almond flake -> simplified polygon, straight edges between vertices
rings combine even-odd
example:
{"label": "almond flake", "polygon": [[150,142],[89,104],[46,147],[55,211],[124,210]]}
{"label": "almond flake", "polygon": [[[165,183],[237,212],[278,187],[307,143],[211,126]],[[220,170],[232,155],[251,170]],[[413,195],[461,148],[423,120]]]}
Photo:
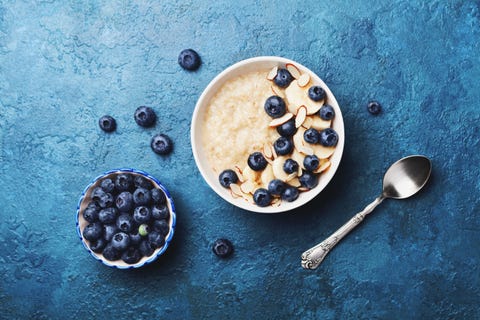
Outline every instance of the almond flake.
{"label": "almond flake", "polygon": [[237,175],[238,179],[240,182],[244,182],[245,180],[245,178],[244,178],[242,173],[241,172],[240,168],[237,166],[235,166],[233,170]]}
{"label": "almond flake", "polygon": [[238,196],[242,196],[242,192],[240,188],[237,184],[232,184],[234,183],[230,184],[230,188],[232,192]]}
{"label": "almond flake", "polygon": [[314,154],[314,150],[310,147],[308,146],[302,145],[297,148],[301,153],[302,153],[306,155],[312,155]]}
{"label": "almond flake", "polygon": [[324,120],[319,117],[313,117],[311,125],[311,127],[317,130],[322,130],[330,127],[331,125],[331,120]]}
{"label": "almond flake", "polygon": [[330,157],[334,152],[335,151],[335,147],[327,147],[320,145],[311,145],[313,151],[316,156],[320,159],[326,159]]}
{"label": "almond flake", "polygon": [[292,180],[297,177],[297,174],[299,173],[295,172],[289,175],[288,176],[285,181],[286,182],[288,182]]}
{"label": "almond flake", "polygon": [[312,115],[318,112],[323,105],[323,101],[317,102],[309,101],[306,105],[307,113],[308,115]]}
{"label": "almond flake", "polygon": [[276,198],[272,200],[271,205],[272,207],[276,207],[275,208],[280,206],[281,204],[281,200],[280,198]]}
{"label": "almond flake", "polygon": [[276,159],[278,156],[276,152],[274,147],[273,148],[272,146],[271,151],[272,149],[273,159]]}
{"label": "almond flake", "polygon": [[290,63],[287,63],[286,65],[286,69],[289,71],[293,78],[298,79],[301,75],[300,70],[294,65]]}
{"label": "almond flake", "polygon": [[329,168],[331,164],[330,161],[327,160],[321,164],[314,172],[315,173],[320,173],[324,171]]}
{"label": "almond flake", "polygon": [[288,184],[294,187],[298,187],[297,188],[301,186],[301,184],[298,178],[299,177],[297,177],[293,179],[288,182]]}
{"label": "almond flake", "polygon": [[[304,134],[306,130],[304,127],[299,127],[296,133],[294,134],[293,139],[295,149],[299,151],[299,149],[298,148],[303,145],[304,145]],[[298,162],[297,158],[296,160],[295,158],[294,160]],[[302,160],[303,162],[303,157]]]}
{"label": "almond flake", "polygon": [[306,118],[307,114],[307,110],[305,106],[300,106],[297,111],[297,114],[295,120],[295,127],[298,128],[302,125]]}
{"label": "almond flake", "polygon": [[266,78],[271,81],[272,80],[276,77],[278,69],[278,67],[276,66],[272,68],[268,74]]}
{"label": "almond flake", "polygon": [[281,156],[277,158],[276,158],[273,163],[272,166],[273,174],[276,179],[279,179],[283,181],[286,181],[288,177],[288,174],[284,171],[283,167],[285,162],[287,159],[285,156]]}
{"label": "almond flake", "polygon": [[312,117],[308,117],[308,115],[302,125],[302,127],[306,128],[307,129],[311,128],[311,126],[313,122],[313,121]]}
{"label": "almond flake", "polygon": [[299,77],[297,82],[299,87],[305,87],[310,81],[310,75],[308,73],[304,73]]}
{"label": "almond flake", "polygon": [[255,187],[254,183],[250,181],[246,181],[240,185],[240,188],[243,193],[248,194],[252,193]]}
{"label": "almond flake", "polygon": [[271,146],[267,143],[265,143],[263,147],[263,153],[266,159],[271,159],[273,156]]}
{"label": "almond flake", "polygon": [[302,192],[307,191],[311,190],[305,187],[299,187],[298,190]]}
{"label": "almond flake", "polygon": [[233,198],[236,199],[240,198],[242,196],[239,196],[230,190],[230,193]]}
{"label": "almond flake", "polygon": [[271,87],[271,91],[272,91],[274,95],[281,97],[283,99],[285,99],[285,95],[281,90],[280,92],[277,88],[276,90],[272,85]]}
{"label": "almond flake", "polygon": [[282,117],[273,119],[270,123],[269,126],[272,127],[276,127],[285,123],[293,117],[293,114],[288,112],[289,113],[285,113]]}

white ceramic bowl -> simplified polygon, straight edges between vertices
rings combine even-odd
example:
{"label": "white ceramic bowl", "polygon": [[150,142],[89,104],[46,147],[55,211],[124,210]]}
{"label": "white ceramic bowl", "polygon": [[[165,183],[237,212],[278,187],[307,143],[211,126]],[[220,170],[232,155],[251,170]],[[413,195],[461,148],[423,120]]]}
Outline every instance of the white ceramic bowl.
{"label": "white ceramic bowl", "polygon": [[[250,211],[264,213],[277,213],[292,210],[305,204],[311,200],[323,190],[333,177],[340,163],[343,152],[345,138],[343,118],[341,111],[333,93],[319,77],[306,67],[294,61],[285,58],[273,56],[262,56],[244,60],[234,64],[223,71],[212,80],[203,92],[198,100],[193,114],[191,126],[191,141],[193,154],[198,168],[203,177],[209,186],[222,198],[232,204],[240,208]],[[265,70],[266,73],[276,66],[285,68],[286,63],[294,64],[302,73],[309,73],[314,84],[319,85],[326,91],[327,96],[326,101],[335,109],[335,117],[332,124],[332,128],[338,133],[339,137],[335,152],[330,158],[331,166],[327,171],[320,174],[318,186],[306,192],[301,192],[297,200],[290,202],[282,201],[281,205],[277,207],[270,206],[262,207],[250,203],[241,198],[233,198],[228,189],[222,187],[219,182],[218,177],[213,170],[209,163],[202,145],[202,126],[204,115],[211,99],[226,81],[249,72]]]}

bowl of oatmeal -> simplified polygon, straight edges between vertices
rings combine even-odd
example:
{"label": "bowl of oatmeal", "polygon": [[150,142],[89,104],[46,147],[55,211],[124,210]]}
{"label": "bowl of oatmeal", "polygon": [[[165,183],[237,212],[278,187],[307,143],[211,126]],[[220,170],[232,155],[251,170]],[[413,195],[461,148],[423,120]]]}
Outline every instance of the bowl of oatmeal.
{"label": "bowl of oatmeal", "polygon": [[207,184],[222,198],[235,206],[249,211],[265,213],[275,213],[289,211],[304,205],[320,193],[332,179],[340,163],[344,146],[344,125],[341,110],[332,92],[318,76],[303,65],[285,58],[272,56],[263,56],[243,60],[229,67],[216,76],[205,89],[198,100],[192,117],[191,132],[192,151],[198,168]]}

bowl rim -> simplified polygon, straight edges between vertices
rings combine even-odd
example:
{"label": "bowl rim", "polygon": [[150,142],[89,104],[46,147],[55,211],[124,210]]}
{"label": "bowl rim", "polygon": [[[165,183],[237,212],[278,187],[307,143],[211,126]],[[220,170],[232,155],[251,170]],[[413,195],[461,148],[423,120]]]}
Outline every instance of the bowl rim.
{"label": "bowl rim", "polygon": [[[204,180],[216,194],[226,201],[235,206],[248,211],[260,213],[278,213],[291,211],[300,207],[314,199],[330,182],[335,174],[340,164],[343,155],[345,140],[345,132],[343,116],[339,104],[331,90],[319,76],[311,70],[303,65],[293,60],[287,58],[276,56],[258,56],[239,61],[229,66],[215,76],[209,83],[203,91],[197,101],[192,116],[190,136],[193,155],[197,168],[200,172]],[[309,194],[292,202],[282,202],[282,205],[275,207],[271,206],[265,207],[260,207],[243,200],[235,199],[229,194],[225,193],[226,189],[215,183],[208,173],[212,168],[205,168],[202,163],[201,158],[201,146],[197,145],[197,139],[201,139],[201,137],[196,137],[196,133],[199,129],[200,123],[202,106],[206,105],[213,95],[210,91],[217,86],[220,87],[223,83],[229,79],[229,75],[237,70],[257,63],[272,63],[278,66],[290,63],[294,65],[304,72],[308,72],[315,82],[324,88],[329,98],[329,103],[335,109],[335,126],[341,130],[336,130],[339,135],[339,140],[333,155],[329,158],[335,157],[335,161],[331,161],[331,165],[327,173],[327,177],[323,179],[321,184],[303,194]]]}
{"label": "bowl rim", "polygon": [[[173,200],[169,192],[166,188],[157,178],[142,170],[131,168],[119,168],[109,170],[97,176],[93,179],[90,182],[84,189],[78,201],[76,213],[76,230],[81,242],[82,242],[84,248],[98,261],[107,266],[123,270],[128,269],[137,269],[154,261],[166,251],[173,237],[176,225],[176,212]],[[156,254],[152,254],[148,259],[143,262],[130,265],[119,265],[114,263],[114,261],[109,261],[96,255],[88,246],[83,237],[80,228],[80,223],[79,219],[81,206],[89,189],[100,180],[111,174],[118,174],[121,173],[133,173],[141,175],[155,182],[164,193],[170,205],[171,228],[168,236],[165,240],[165,244],[159,250]]]}

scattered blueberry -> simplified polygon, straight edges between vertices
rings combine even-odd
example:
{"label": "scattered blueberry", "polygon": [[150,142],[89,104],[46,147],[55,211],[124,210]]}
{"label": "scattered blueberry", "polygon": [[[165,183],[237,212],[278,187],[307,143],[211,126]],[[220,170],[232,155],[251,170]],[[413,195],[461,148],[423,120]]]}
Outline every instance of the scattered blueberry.
{"label": "scattered blueberry", "polygon": [[162,205],[166,204],[166,197],[163,191],[157,188],[155,188],[151,190],[151,192],[152,202],[155,204]]}
{"label": "scattered blueberry", "polygon": [[113,193],[113,192],[115,189],[115,185],[113,181],[109,178],[108,178],[101,180],[100,186],[103,191],[107,193]]}
{"label": "scattered blueberry", "polygon": [[320,101],[324,99],[326,95],[326,94],[323,88],[319,86],[313,86],[309,88],[308,93],[309,98],[314,101]]}
{"label": "scattered blueberry", "polygon": [[295,125],[295,119],[292,119],[279,126],[277,126],[277,131],[281,136],[286,137],[290,137],[294,135],[296,133],[297,129]]}
{"label": "scattered blueberry", "polygon": [[266,101],[264,105],[264,108],[266,112],[270,117],[274,118],[278,118],[282,116],[286,113],[286,106],[285,102],[281,97],[277,96],[270,96]]}
{"label": "scattered blueberry", "polygon": [[284,182],[283,181],[278,179],[273,179],[275,180],[270,181],[268,185],[268,192],[272,195],[280,196],[283,192],[286,186]]}
{"label": "scattered blueberry", "polygon": [[122,191],[117,197],[115,201],[115,204],[118,209],[119,210],[123,212],[127,212],[131,210],[133,206],[134,202],[133,201],[133,196],[130,192],[126,191]]}
{"label": "scattered blueberry", "polygon": [[292,141],[288,138],[284,137],[280,137],[275,141],[273,145],[276,153],[279,155],[285,155],[289,154],[293,151],[294,145]]}
{"label": "scattered blueberry", "polygon": [[167,220],[163,219],[161,220],[155,220],[153,223],[153,230],[159,233],[164,237],[169,233],[170,228],[168,223]]}
{"label": "scattered blueberry", "polygon": [[119,251],[124,251],[130,244],[130,240],[129,235],[123,232],[117,232],[119,233],[114,234],[111,240],[111,244],[113,247],[114,248]]}
{"label": "scattered blueberry", "polygon": [[153,247],[158,248],[162,247],[165,243],[165,240],[164,235],[163,235],[156,231],[151,231],[148,235],[148,240]]}
{"label": "scattered blueberry", "polygon": [[170,153],[173,149],[173,143],[171,139],[165,134],[158,134],[154,136],[153,136],[151,140],[151,149],[156,153],[162,155],[166,155]]}
{"label": "scattered blueberry", "polygon": [[148,240],[144,240],[140,243],[139,248],[139,250],[142,255],[145,256],[151,256],[155,250],[156,249]]}
{"label": "scattered blueberry", "polygon": [[144,177],[139,175],[136,175],[134,178],[134,185],[137,189],[139,187],[147,189],[151,189],[152,187],[152,186],[151,182]]}
{"label": "scattered blueberry", "polygon": [[130,240],[130,244],[134,246],[135,246],[139,245],[142,240],[142,236],[139,234],[138,229],[139,228],[136,228],[129,233]]}
{"label": "scattered blueberry", "polygon": [[291,174],[298,171],[299,166],[297,162],[295,160],[291,159],[287,159],[284,164],[283,166],[283,170],[288,174]]}
{"label": "scattered blueberry", "polygon": [[259,171],[264,170],[268,163],[261,152],[255,152],[251,154],[250,155],[247,162],[249,167],[253,170],[255,171]]}
{"label": "scattered blueberry", "polygon": [[302,175],[299,178],[301,185],[308,189],[311,189],[317,186],[318,184],[318,177],[316,174],[306,171],[304,171]]}
{"label": "scattered blueberry", "polygon": [[222,186],[226,188],[227,188],[231,185],[230,184],[238,182],[238,177],[235,171],[231,170],[232,169],[229,169],[222,171],[219,176],[219,181]]}
{"label": "scattered blueberry", "polygon": [[148,224],[141,224],[138,229],[138,231],[139,235],[143,237],[147,236],[150,230],[150,226],[149,228]]}
{"label": "scattered blueberry", "polygon": [[226,258],[230,256],[233,253],[234,249],[233,244],[227,239],[222,238],[220,239],[215,240],[212,246],[212,250],[215,255],[221,258]]}
{"label": "scattered blueberry", "polygon": [[103,238],[98,238],[98,239],[91,242],[89,247],[90,247],[91,250],[96,253],[101,253],[107,244],[107,241]]}
{"label": "scattered blueberry", "polygon": [[253,199],[256,204],[261,207],[265,207],[269,205],[271,202],[272,198],[270,194],[267,189],[262,188],[260,188],[256,190],[253,195]]}
{"label": "scattered blueberry", "polygon": [[297,188],[292,186],[287,186],[281,195],[282,200],[289,202],[295,201],[298,197],[299,196],[299,192]]}
{"label": "scattered blueberry", "polygon": [[134,247],[130,247],[122,253],[121,258],[125,263],[130,264],[134,264],[141,260],[141,255],[138,249]]}
{"label": "scattered blueberry", "polygon": [[114,261],[119,259],[121,255],[119,251],[113,247],[114,246],[110,243],[111,244],[107,244],[102,253],[105,259],[109,260],[110,261]]}
{"label": "scattered blueberry", "polygon": [[158,220],[163,219],[167,219],[169,216],[169,210],[167,206],[165,205],[153,205],[151,208],[151,215],[153,219],[157,219]]}
{"label": "scattered blueberry", "polygon": [[372,101],[368,103],[367,108],[368,112],[369,112],[373,115],[377,115],[381,112],[382,108],[381,104],[379,102],[375,101]]}
{"label": "scattered blueberry", "polygon": [[201,59],[199,55],[195,50],[191,49],[186,49],[181,51],[178,57],[178,62],[180,66],[184,69],[191,71],[197,70],[200,67],[201,63]]}
{"label": "scattered blueberry", "polygon": [[119,230],[126,233],[130,232],[134,227],[134,223],[133,219],[130,214],[128,214],[124,213],[119,216],[118,217],[116,221],[116,225]]}
{"label": "scattered blueberry", "polygon": [[129,191],[133,186],[133,179],[131,175],[122,173],[123,174],[118,174],[115,179],[115,186],[118,191]]}
{"label": "scattered blueberry", "polygon": [[96,222],[94,223],[89,224],[84,228],[83,232],[83,236],[86,240],[91,241],[93,241],[99,239],[102,235],[102,226],[100,223]]}
{"label": "scattered blueberry", "polygon": [[104,193],[97,202],[101,208],[107,208],[112,206],[114,202],[114,198],[113,198],[112,194],[108,193]]}
{"label": "scattered blueberry", "polygon": [[150,204],[151,200],[151,195],[150,190],[140,187],[136,189],[133,194],[133,200],[136,205],[146,205]]}
{"label": "scattered blueberry", "polygon": [[153,109],[149,107],[143,106],[139,106],[136,110],[134,114],[134,118],[136,122],[139,126],[146,127],[150,127],[154,125],[156,121],[156,115]]}
{"label": "scattered blueberry", "polygon": [[321,119],[326,120],[332,120],[335,116],[335,112],[332,106],[327,104],[326,104],[322,106],[318,112],[318,116],[319,115]]}
{"label": "scattered blueberry", "polygon": [[293,80],[293,76],[291,74],[288,70],[283,68],[279,68],[277,72],[277,74],[274,79],[273,78],[275,84],[280,87],[284,88],[288,87]]}
{"label": "scattered blueberry", "polygon": [[116,221],[117,215],[118,212],[116,208],[112,207],[108,207],[110,208],[107,208],[100,210],[99,215],[99,219],[101,223],[108,224],[113,223]]}
{"label": "scattered blueberry", "polygon": [[319,141],[323,146],[330,147],[336,146],[338,141],[338,135],[335,130],[331,128],[323,129],[320,133],[320,141]]}
{"label": "scattered blueberry", "polygon": [[116,122],[114,118],[110,116],[106,115],[104,116],[102,116],[99,120],[99,125],[102,130],[106,132],[111,132],[115,131],[116,127]]}
{"label": "scattered blueberry", "polygon": [[110,242],[113,237],[113,235],[120,231],[118,229],[116,225],[117,224],[104,224],[103,227],[103,238],[108,242]]}
{"label": "scattered blueberry", "polygon": [[98,202],[100,199],[105,193],[105,191],[100,187],[95,187],[92,191],[90,197],[93,201]]}
{"label": "scattered blueberry", "polygon": [[139,206],[134,209],[133,218],[135,222],[139,224],[148,223],[151,217],[151,212],[149,208],[145,206]]}
{"label": "scattered blueberry", "polygon": [[98,221],[99,206],[94,202],[90,202],[83,212],[83,216],[86,221],[90,222],[94,222]]}
{"label": "scattered blueberry", "polygon": [[317,156],[315,155],[307,155],[304,159],[303,164],[304,166],[307,171],[313,171],[317,169],[320,163],[320,162]]}
{"label": "scattered blueberry", "polygon": [[320,138],[320,134],[316,129],[312,128],[308,129],[304,132],[304,139],[307,143],[314,144],[318,143]]}

